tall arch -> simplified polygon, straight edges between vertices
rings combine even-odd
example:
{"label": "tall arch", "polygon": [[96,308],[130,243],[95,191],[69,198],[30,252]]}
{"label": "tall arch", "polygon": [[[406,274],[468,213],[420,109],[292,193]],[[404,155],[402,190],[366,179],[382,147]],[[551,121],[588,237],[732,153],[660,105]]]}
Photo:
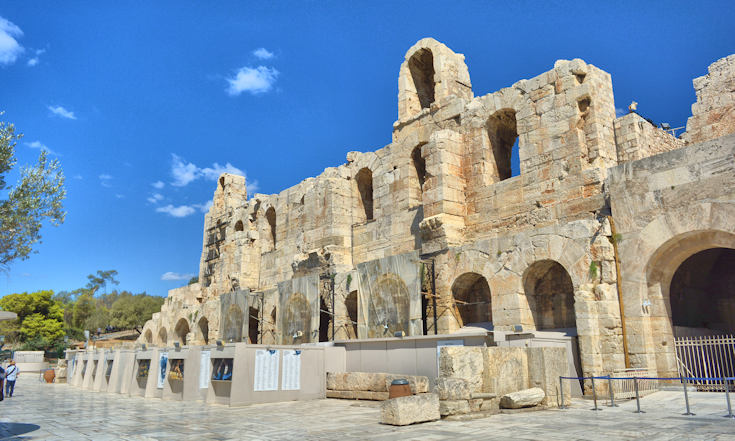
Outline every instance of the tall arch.
{"label": "tall arch", "polygon": [[148,344],[152,344],[153,342],[153,335],[151,330],[149,329],[147,329],[144,333],[144,342]]}
{"label": "tall arch", "polygon": [[294,293],[289,299],[286,304],[283,313],[283,337],[282,335],[283,344],[296,344],[307,343],[311,341],[311,335],[312,325],[311,321],[312,313],[311,308],[305,296],[300,293]]}
{"label": "tall arch", "polygon": [[421,195],[423,191],[423,186],[426,179],[427,172],[426,171],[426,164],[425,160],[422,155],[422,146],[426,144],[424,142],[413,149],[411,156],[412,162],[416,175],[418,182],[418,195],[420,200]]}
{"label": "tall arch", "polygon": [[528,267],[523,276],[523,285],[536,330],[565,329],[576,328],[576,320],[574,308],[574,287],[570,275],[561,264],[553,260],[540,260]]}
{"label": "tall arch", "polygon": [[379,276],[376,282],[376,288],[372,293],[372,301],[369,306],[373,309],[371,316],[374,317],[373,322],[369,325],[368,338],[377,338],[392,337],[398,332],[404,331],[408,336],[409,329],[410,309],[410,302],[408,289],[404,281],[397,275],[390,273]]}
{"label": "tall arch", "polygon": [[168,341],[167,331],[165,327],[163,327],[159,330],[158,335],[158,343],[163,346],[167,345]]}
{"label": "tall arch", "polygon": [[487,280],[482,275],[472,272],[468,272],[461,275],[455,279],[451,289],[458,315],[457,319],[460,327],[470,324],[488,323],[492,323],[492,310],[491,293]]}
{"label": "tall arch", "polygon": [[188,322],[185,318],[181,318],[176,324],[174,329],[177,339],[181,345],[186,345],[186,338],[190,331],[190,328]]}
{"label": "tall arch", "polygon": [[251,344],[258,344],[260,340],[260,313],[259,309],[254,307],[249,307],[248,326],[248,339]]}
{"label": "tall arch", "polygon": [[519,160],[517,123],[515,110],[511,109],[503,109],[496,112],[488,118],[486,125],[487,134],[489,143],[496,168],[498,181],[502,181],[518,174],[513,171],[512,162]]}
{"label": "tall arch", "polygon": [[362,221],[373,220],[373,182],[372,171],[366,167],[359,170],[355,178],[356,183],[359,196],[360,216]]}
{"label": "tall arch", "polygon": [[208,344],[209,342],[209,323],[207,318],[205,317],[201,317],[198,323],[199,330],[203,340],[204,344]]}
{"label": "tall arch", "polygon": [[429,108],[435,99],[435,72],[434,67],[433,54],[431,50],[426,47],[415,52],[409,60],[408,65],[411,74],[411,78],[415,87],[418,98],[421,108]]}
{"label": "tall arch", "polygon": [[243,311],[236,305],[232,305],[229,309],[225,318],[223,334],[225,341],[230,342],[238,342],[242,341],[242,337],[244,320]]}
{"label": "tall arch", "polygon": [[329,333],[330,329],[331,317],[328,307],[323,297],[320,296],[319,327],[319,342],[325,342],[330,341],[330,337]]}
{"label": "tall arch", "polygon": [[349,339],[354,339],[358,337],[357,335],[358,307],[357,290],[352,290],[347,296],[345,300],[345,305],[349,322],[346,323],[346,328]]}
{"label": "tall arch", "polygon": [[275,250],[277,242],[276,227],[276,213],[275,209],[271,205],[266,211],[265,215],[269,226],[272,243],[272,249]]}

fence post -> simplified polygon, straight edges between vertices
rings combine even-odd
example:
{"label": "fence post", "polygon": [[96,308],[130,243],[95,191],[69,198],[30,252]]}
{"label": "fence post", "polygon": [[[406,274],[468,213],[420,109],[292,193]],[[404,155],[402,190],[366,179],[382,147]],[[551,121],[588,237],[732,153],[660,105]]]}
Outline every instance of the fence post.
{"label": "fence post", "polygon": [[684,390],[684,394],[686,407],[686,413],[682,414],[687,416],[692,415],[696,415],[690,411],[690,407],[688,398],[688,394],[686,378],[682,375],[683,376],[680,376],[683,386]]}
{"label": "fence post", "polygon": [[594,403],[594,408],[590,410],[599,411],[603,409],[597,407],[597,397],[595,385],[595,379],[594,375],[590,377],[592,382],[593,399]]}
{"label": "fence post", "polygon": [[610,407],[618,407],[618,406],[614,401],[614,394],[612,381],[610,376],[609,374],[607,378],[608,380],[609,393],[610,403]]}
{"label": "fence post", "polygon": [[559,407],[561,409],[566,409],[567,407],[564,403],[564,396],[563,387],[562,376],[560,376],[559,379],[559,384],[560,388],[559,391],[561,399],[561,403]]}
{"label": "fence post", "polygon": [[638,378],[634,376],[633,378],[634,382],[635,396],[636,400],[637,410],[633,413],[646,413],[640,409],[640,398],[639,393]]}
{"label": "fence post", "polygon": [[730,418],[735,418],[735,414],[734,416],[732,412],[730,397],[729,392],[729,387],[730,379],[728,378],[724,378],[725,390],[728,414],[723,417]]}

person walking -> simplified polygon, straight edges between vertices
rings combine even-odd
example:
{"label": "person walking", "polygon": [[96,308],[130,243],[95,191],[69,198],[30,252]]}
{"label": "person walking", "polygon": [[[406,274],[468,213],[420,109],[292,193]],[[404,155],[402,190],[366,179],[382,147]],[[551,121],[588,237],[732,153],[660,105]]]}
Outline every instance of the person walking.
{"label": "person walking", "polygon": [[5,380],[6,384],[5,389],[5,395],[11,398],[14,392],[14,388],[17,377],[19,370],[14,361],[15,360],[11,360],[9,365],[5,372]]}
{"label": "person walking", "polygon": [[0,365],[0,401],[3,401],[4,397],[4,384],[6,373],[5,375],[5,370]]}

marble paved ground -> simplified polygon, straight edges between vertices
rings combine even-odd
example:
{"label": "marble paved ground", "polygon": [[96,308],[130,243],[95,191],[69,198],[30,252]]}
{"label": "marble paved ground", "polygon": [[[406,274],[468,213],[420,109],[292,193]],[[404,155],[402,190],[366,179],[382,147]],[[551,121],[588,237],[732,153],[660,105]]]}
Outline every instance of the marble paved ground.
{"label": "marble paved ground", "polygon": [[593,412],[589,401],[576,400],[572,409],[504,414],[466,421],[442,421],[397,428],[378,424],[379,408],[375,403],[338,400],[325,400],[255,405],[239,408],[126,397],[120,395],[85,391],[65,385],[48,385],[39,383],[34,375],[26,374],[19,379],[15,396],[0,403],[0,439],[35,440],[237,440],[241,439],[286,440],[438,440],[442,439],[463,440],[489,439],[544,440],[634,439],[657,440],[735,440],[735,420],[721,417],[726,413],[724,394],[691,393],[692,407],[697,416],[683,416],[683,398],[681,392],[660,392],[644,398],[642,404],[645,414],[633,414],[635,402],[626,402],[615,408],[605,407],[603,411]]}

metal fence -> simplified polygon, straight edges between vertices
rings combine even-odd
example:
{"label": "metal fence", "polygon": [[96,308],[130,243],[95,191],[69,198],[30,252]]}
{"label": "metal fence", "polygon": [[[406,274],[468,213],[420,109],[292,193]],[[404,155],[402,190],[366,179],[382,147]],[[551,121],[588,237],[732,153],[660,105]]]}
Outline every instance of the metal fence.
{"label": "metal fence", "polygon": [[[720,378],[735,376],[735,337],[731,335],[721,335],[719,336],[677,337],[675,341],[678,368],[680,376],[698,378],[692,381],[692,385],[696,387],[698,391],[708,391],[721,392],[726,390],[726,384]],[[734,390],[735,386],[731,382],[728,386],[730,392]]]}
{"label": "metal fence", "polygon": [[633,399],[636,395],[636,386],[634,378],[637,378],[637,384],[639,396],[644,396],[657,391],[659,388],[659,382],[656,380],[650,380],[647,378],[652,378],[656,376],[656,372],[648,369],[632,368],[612,372],[610,376],[614,378],[619,378],[620,380],[612,382],[613,394],[616,398],[625,399]]}

